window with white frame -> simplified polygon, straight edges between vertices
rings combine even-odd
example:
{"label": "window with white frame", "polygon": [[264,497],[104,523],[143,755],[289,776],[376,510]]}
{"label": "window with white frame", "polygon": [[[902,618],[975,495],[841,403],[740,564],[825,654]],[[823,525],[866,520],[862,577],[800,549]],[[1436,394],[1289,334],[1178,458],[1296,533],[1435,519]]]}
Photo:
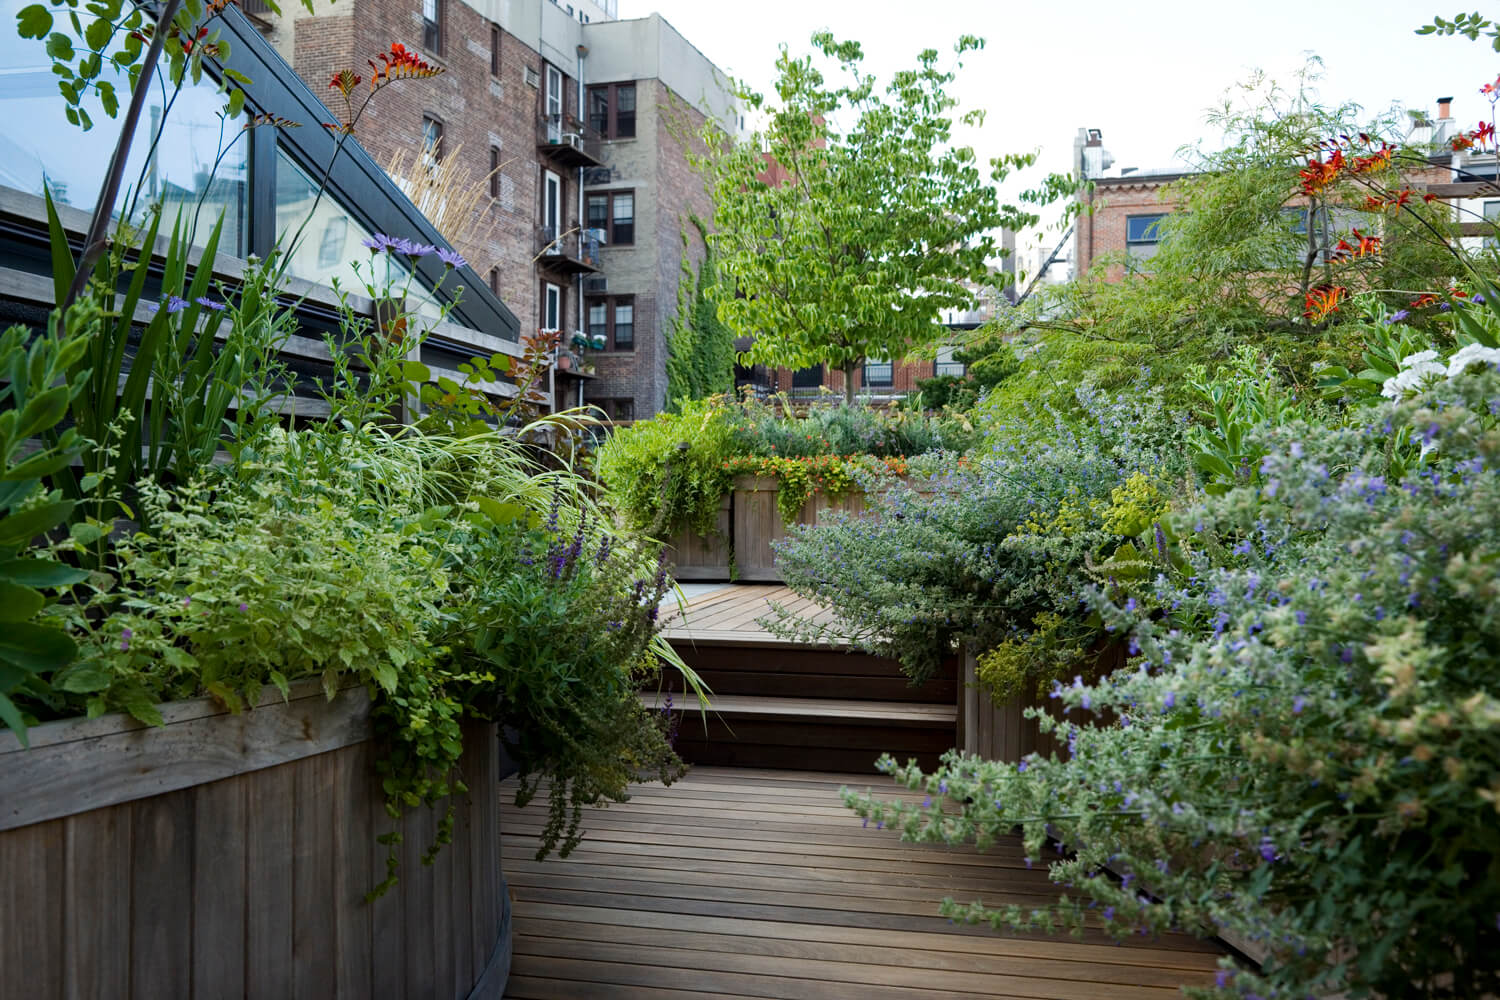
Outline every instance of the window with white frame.
{"label": "window with white frame", "polygon": [[935,359],[934,372],[936,376],[947,375],[957,377],[963,377],[966,373],[966,366],[955,358],[958,348],[952,345],[939,348]]}
{"label": "window with white frame", "polygon": [[558,330],[560,326],[562,311],[562,290],[560,286],[550,283],[544,283],[541,320],[541,330],[551,332]]}

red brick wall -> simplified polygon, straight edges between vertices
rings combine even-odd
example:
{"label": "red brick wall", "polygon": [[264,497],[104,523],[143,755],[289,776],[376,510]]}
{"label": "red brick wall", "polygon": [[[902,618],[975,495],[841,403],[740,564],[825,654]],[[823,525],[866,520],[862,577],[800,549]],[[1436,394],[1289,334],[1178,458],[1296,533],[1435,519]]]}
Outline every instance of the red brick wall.
{"label": "red brick wall", "polygon": [[[499,298],[518,316],[523,334],[538,327],[539,291],[532,260],[540,194],[540,173],[535,146],[539,93],[524,82],[524,67],[541,72],[541,58],[512,35],[502,32],[500,77],[490,76],[490,23],[467,5],[453,0],[444,3],[446,23],[442,55],[421,49],[420,5],[411,0],[349,0],[352,12],[295,20],[294,69],[320,94],[327,93],[327,82],[338,68],[352,67],[368,80],[366,60],[398,40],[446,71],[431,80],[400,80],[375,95],[359,123],[357,136],[378,162],[387,163],[399,149],[410,155],[420,147],[423,115],[431,115],[444,122],[444,150],[460,148],[461,167],[478,186],[489,171],[490,147],[498,144],[503,166],[499,201],[491,206],[487,187],[477,210],[489,237],[480,242],[455,238],[455,246],[485,280],[491,268],[499,268]],[[565,220],[577,213],[566,200]],[[567,196],[577,195],[569,184]]]}

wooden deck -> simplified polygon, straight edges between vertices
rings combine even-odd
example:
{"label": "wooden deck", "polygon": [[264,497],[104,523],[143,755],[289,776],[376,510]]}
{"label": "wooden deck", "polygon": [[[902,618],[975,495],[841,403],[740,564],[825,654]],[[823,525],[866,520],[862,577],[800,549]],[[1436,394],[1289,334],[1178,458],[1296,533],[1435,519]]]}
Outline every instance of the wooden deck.
{"label": "wooden deck", "polygon": [[747,584],[695,585],[681,608],[675,600],[669,599],[662,604],[663,629],[669,640],[761,646],[796,645],[767,631],[757,620],[770,614],[772,601],[810,620],[821,623],[830,620],[831,614],[780,584]]}
{"label": "wooden deck", "polygon": [[1035,1000],[1168,1000],[1182,984],[1212,984],[1218,952],[1208,943],[1182,937],[1119,945],[1096,929],[1082,940],[1010,935],[950,924],[935,913],[942,897],[1037,904],[1055,894],[1041,867],[1027,869],[1018,840],[1004,841],[989,852],[902,843],[890,833],[864,828],[837,798],[841,783],[896,794],[896,787],[878,776],[699,767],[675,786],[641,785],[628,803],[588,812],[585,842],[566,860],[533,861],[537,836],[546,819],[544,800],[517,811],[507,795],[502,820],[504,865],[515,902],[515,954],[507,997],[695,1000],[734,997],[858,1000],[959,997],[1028,998]]}

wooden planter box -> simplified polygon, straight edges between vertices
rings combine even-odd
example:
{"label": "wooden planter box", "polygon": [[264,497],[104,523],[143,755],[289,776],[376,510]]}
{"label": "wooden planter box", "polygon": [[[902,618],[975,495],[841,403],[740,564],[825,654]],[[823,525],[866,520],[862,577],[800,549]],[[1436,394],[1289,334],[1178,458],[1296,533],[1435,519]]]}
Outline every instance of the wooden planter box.
{"label": "wooden planter box", "polygon": [[165,727],[151,728],[119,715],[46,724],[30,730],[31,749],[22,749],[11,733],[0,733],[0,959],[5,995],[46,1000],[65,997],[150,998],[500,998],[510,963],[510,908],[500,864],[497,738],[494,724],[466,724],[462,773],[470,794],[457,800],[453,840],[428,867],[418,860],[435,835],[439,812],[419,807],[398,824],[404,839],[399,884],[373,903],[364,895],[384,877],[386,849],[375,837],[397,826],[384,811],[365,690],[350,688],[329,702],[315,686],[297,686],[289,703],[270,688],[255,710],[231,716],[209,698],[164,705]]}
{"label": "wooden planter box", "polygon": [[[777,506],[778,482],[772,477],[741,476],[735,479],[732,505],[734,557],[738,578],[745,581],[782,581],[783,577],[775,564],[772,543],[785,537],[786,527]],[[865,509],[865,497],[860,491],[852,491],[832,501],[820,491],[814,491],[795,519],[797,524],[816,524],[822,510],[842,510],[856,515]]]}
{"label": "wooden planter box", "polygon": [[685,581],[718,581],[730,579],[731,525],[731,498],[727,494],[721,501],[715,534],[707,537],[691,531],[679,532],[668,541],[668,559],[675,563],[674,578]]}
{"label": "wooden planter box", "polygon": [[[1054,714],[1057,703],[1048,697],[1015,697],[998,706],[977,679],[977,656],[966,647],[963,652],[963,670],[959,693],[959,748],[987,759],[1014,763],[1034,752],[1044,758],[1054,755],[1063,760],[1070,757],[1066,740],[1053,733],[1041,733],[1037,719],[1024,718],[1026,708],[1039,708]],[[1116,642],[1099,649],[1093,668],[1084,672],[1091,679],[1097,679],[1123,664],[1122,649]],[[1071,718],[1081,724],[1087,720],[1101,726],[1108,721],[1108,717],[1075,709]]]}

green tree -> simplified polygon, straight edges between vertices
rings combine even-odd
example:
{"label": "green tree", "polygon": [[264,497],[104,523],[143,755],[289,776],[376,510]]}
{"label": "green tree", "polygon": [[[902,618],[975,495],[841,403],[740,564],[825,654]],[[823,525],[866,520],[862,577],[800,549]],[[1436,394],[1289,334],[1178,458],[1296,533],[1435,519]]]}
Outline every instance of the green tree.
{"label": "green tree", "polygon": [[[845,373],[845,400],[853,401],[853,374],[869,357],[898,359],[941,336],[940,312],[969,304],[972,285],[991,281],[987,263],[1002,254],[995,237],[999,228],[1033,225],[1036,217],[1000,203],[995,185],[1013,170],[1031,164],[1034,153],[992,159],[987,180],[972,148],[952,143],[957,102],[944,91],[955,72],[938,68],[939,52],[924,50],[916,68],[895,74],[883,92],[861,68],[861,46],[820,31],[812,40],[821,55],[835,61],[847,83],[829,84],[809,56],[794,59],[783,45],[773,100],[747,90],[740,94],[752,110],[767,113],[766,131],[748,144],[713,139],[704,163],[715,208],[710,246],[718,253],[718,278],[708,291],[720,318],[737,335],[755,338],[745,361],[794,368],[824,363]],[[954,48],[957,58],[983,47],[981,39],[964,35]],[[978,125],[983,113],[971,110],[957,120]]]}
{"label": "green tree", "polygon": [[[668,338],[667,374],[669,407],[675,410],[681,401],[703,399],[716,394],[732,392],[734,385],[734,360],[733,333],[718,317],[716,306],[708,296],[708,289],[716,282],[717,264],[715,251],[710,243],[707,224],[694,214],[690,219],[707,249],[695,276],[688,256],[684,252],[677,318]],[[689,243],[688,233],[683,233],[684,251]]]}

